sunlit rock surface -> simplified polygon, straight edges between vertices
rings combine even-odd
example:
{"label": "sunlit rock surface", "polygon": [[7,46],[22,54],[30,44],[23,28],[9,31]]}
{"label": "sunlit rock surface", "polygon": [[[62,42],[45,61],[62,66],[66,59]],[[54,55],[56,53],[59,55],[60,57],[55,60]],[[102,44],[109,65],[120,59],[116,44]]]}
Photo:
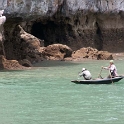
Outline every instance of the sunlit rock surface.
{"label": "sunlit rock surface", "polygon": [[71,57],[72,53],[72,49],[65,45],[59,44],[52,44],[54,45],[50,45],[44,48],[42,52],[42,53],[47,60],[64,60],[64,58],[69,57]]}
{"label": "sunlit rock surface", "polygon": [[74,60],[79,60],[86,59],[90,59],[93,60],[91,59],[102,60],[109,60],[113,59],[113,58],[112,54],[106,51],[99,51],[96,49],[90,48],[92,47],[88,47],[86,48],[82,48],[74,52],[73,51],[72,58]]}

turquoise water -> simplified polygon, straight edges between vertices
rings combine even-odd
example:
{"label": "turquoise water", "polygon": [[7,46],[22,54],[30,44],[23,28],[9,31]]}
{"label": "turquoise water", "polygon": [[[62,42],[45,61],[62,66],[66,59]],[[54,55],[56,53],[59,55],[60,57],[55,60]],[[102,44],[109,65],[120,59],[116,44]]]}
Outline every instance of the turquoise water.
{"label": "turquoise water", "polygon": [[[50,61],[46,61],[48,62],[43,61],[42,63],[35,64],[33,69],[29,70],[19,71],[1,71],[0,74],[0,124],[123,124],[124,122],[124,79],[116,83],[107,85],[106,84],[98,85],[81,85],[72,83],[71,80],[78,79],[78,72],[80,72],[82,67],[88,68],[92,72],[93,78],[97,78],[99,74],[102,65],[106,66],[110,63],[107,61],[94,61],[74,62],[54,61],[56,62]],[[119,61],[115,61],[119,74],[124,74],[123,63],[123,59],[122,61],[118,60]],[[107,71],[103,70],[102,75],[103,77],[108,75]]]}

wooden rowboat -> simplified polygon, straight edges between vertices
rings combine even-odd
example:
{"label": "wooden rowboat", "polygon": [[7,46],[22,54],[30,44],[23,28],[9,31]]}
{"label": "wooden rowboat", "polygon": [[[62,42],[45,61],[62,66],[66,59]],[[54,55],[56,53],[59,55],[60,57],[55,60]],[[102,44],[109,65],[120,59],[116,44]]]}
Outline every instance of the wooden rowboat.
{"label": "wooden rowboat", "polygon": [[99,77],[99,79],[85,80],[72,80],[71,82],[78,84],[109,84],[120,81],[120,80],[124,78],[123,76],[117,76],[119,77],[110,78],[106,78],[100,79]]}

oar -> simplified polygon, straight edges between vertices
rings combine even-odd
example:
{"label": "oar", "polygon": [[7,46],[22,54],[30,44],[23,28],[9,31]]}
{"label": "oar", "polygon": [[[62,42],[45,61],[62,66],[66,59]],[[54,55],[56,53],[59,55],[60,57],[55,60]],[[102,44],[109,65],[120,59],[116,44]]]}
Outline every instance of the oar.
{"label": "oar", "polygon": [[112,76],[110,70],[109,71],[110,77],[113,84]]}
{"label": "oar", "polygon": [[102,67],[98,76],[98,78],[101,77]]}

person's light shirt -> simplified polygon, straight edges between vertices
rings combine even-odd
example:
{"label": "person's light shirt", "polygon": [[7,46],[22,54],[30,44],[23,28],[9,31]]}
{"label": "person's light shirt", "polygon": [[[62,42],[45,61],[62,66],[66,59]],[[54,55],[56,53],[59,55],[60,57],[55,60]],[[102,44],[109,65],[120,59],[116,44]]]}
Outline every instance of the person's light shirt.
{"label": "person's light shirt", "polygon": [[79,76],[83,76],[85,78],[83,79],[90,80],[92,77],[91,73],[87,70],[82,71],[79,75]]}

